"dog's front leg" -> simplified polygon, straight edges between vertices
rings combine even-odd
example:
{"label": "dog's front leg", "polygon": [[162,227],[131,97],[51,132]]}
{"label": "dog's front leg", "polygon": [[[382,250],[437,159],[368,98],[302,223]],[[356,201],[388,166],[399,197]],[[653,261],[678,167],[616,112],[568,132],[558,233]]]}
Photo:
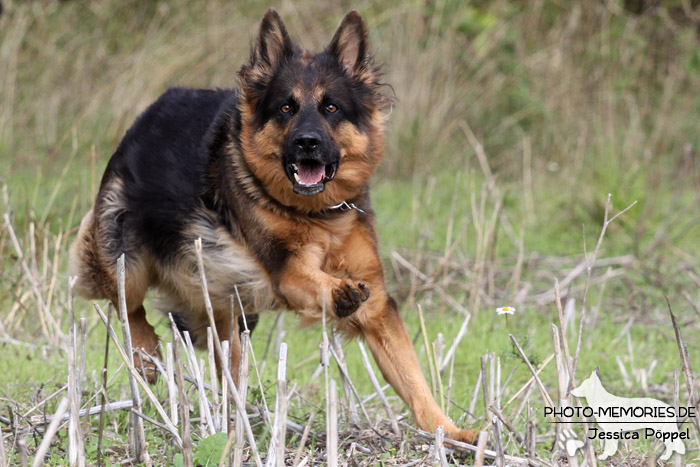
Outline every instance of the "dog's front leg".
{"label": "dog's front leg", "polygon": [[410,408],[419,427],[424,430],[434,433],[438,426],[443,426],[448,437],[460,441],[472,443],[478,435],[478,430],[461,430],[454,425],[441,410],[433,397],[423,374],[414,349],[404,324],[399,315],[396,304],[389,296],[378,297],[374,303],[370,300],[369,306],[356,315],[362,332],[384,377]]}
{"label": "dog's front leg", "polygon": [[369,286],[371,293],[369,300],[354,314],[346,319],[340,320],[340,327],[349,334],[361,334],[367,342],[384,377],[410,408],[419,427],[424,430],[434,433],[438,426],[443,426],[445,432],[449,438],[466,442],[473,442],[478,435],[478,430],[460,430],[450,421],[437,404],[423,375],[422,370],[405,326],[399,315],[396,303],[386,291],[381,263],[379,259],[375,235],[369,224],[357,228],[344,244],[344,253],[335,252],[337,260],[349,277],[360,278]]}
{"label": "dog's front leg", "polygon": [[325,306],[327,314],[333,313],[340,318],[347,317],[356,311],[362,303],[368,299],[370,292],[364,282],[347,279],[339,279],[320,270],[324,260],[325,252],[321,246],[310,244],[293,253],[287,260],[280,272],[275,277],[279,294],[283,297],[291,309],[304,313],[309,313],[319,318]]}

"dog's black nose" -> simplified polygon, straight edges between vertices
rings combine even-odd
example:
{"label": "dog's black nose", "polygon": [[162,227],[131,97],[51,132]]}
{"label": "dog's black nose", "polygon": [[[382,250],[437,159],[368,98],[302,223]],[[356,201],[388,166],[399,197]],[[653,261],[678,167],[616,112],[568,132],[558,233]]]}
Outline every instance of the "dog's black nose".
{"label": "dog's black nose", "polygon": [[304,133],[298,136],[294,139],[294,143],[298,148],[307,153],[313,152],[319,145],[321,141],[321,138],[319,134],[315,132],[307,132],[309,133]]}

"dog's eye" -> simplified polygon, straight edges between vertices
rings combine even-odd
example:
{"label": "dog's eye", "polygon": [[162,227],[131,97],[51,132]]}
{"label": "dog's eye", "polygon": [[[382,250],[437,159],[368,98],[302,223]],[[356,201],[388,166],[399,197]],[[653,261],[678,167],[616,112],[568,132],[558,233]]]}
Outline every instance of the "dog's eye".
{"label": "dog's eye", "polygon": [[280,107],[280,111],[285,114],[288,114],[292,112],[292,108],[289,104],[285,104]]}
{"label": "dog's eye", "polygon": [[331,104],[326,105],[326,111],[330,113],[335,113],[338,109],[336,105],[331,103]]}

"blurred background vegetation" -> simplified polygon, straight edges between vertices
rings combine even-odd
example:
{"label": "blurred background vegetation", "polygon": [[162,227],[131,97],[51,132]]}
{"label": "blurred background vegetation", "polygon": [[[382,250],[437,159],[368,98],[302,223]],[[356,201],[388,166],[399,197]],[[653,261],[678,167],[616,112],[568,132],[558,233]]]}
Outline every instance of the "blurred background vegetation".
{"label": "blurred background vegetation", "polygon": [[[293,38],[311,51],[325,47],[346,11],[358,8],[368,25],[373,50],[397,99],[387,124],[385,157],[373,182],[380,240],[392,290],[406,303],[405,310],[423,302],[427,314],[447,313],[427,321],[430,335],[442,332],[451,340],[461,319],[456,302],[473,312],[510,303],[520,309],[509,327],[489,314],[474,321],[455,365],[468,382],[454,394],[464,404],[477,377],[480,353],[508,348],[507,329],[521,329],[533,359],[547,357],[551,344],[549,323],[557,320],[553,303],[544,299],[555,278],[564,279],[582,259],[584,238],[590,255],[598,239],[608,192],[612,195],[614,213],[637,200],[638,204],[610,225],[598,258],[624,257],[596,279],[589,301],[592,310],[581,368],[586,374],[595,365],[619,376],[615,355],[632,368],[651,368],[643,378],[645,388],[658,359],[656,382],[669,384],[678,356],[663,297],[668,295],[686,330],[691,356],[697,367],[700,282],[700,9],[696,0],[556,1],[507,1],[409,0],[393,4],[384,0],[268,3],[259,0],[188,2],[183,0],[5,1],[0,21],[0,181],[6,184],[1,207],[10,215],[23,247],[36,250],[38,276],[50,278],[54,267],[59,286],[47,285],[41,290],[55,295],[55,315],[66,310],[65,252],[83,214],[90,208],[102,172],[114,148],[136,116],[170,86],[235,87],[237,70],[247,57],[262,14],[271,5],[280,12]],[[42,334],[32,316],[33,305],[6,224],[0,227],[0,302],[6,335],[23,340]],[[0,369],[19,382],[44,378],[38,366],[4,367],[0,357]],[[317,340],[297,338],[289,343],[299,355],[316,352]],[[582,300],[583,276],[574,276],[565,295]],[[414,314],[406,316],[412,334],[418,328]],[[632,345],[647,348],[634,362]],[[405,261],[424,274],[422,278],[405,267]],[[290,374],[303,381],[302,369]],[[553,385],[553,372],[542,376]],[[448,331],[444,319],[454,320]]]}
{"label": "blurred background vegetation", "polygon": [[[636,247],[662,222],[684,222],[673,217],[685,204],[696,204],[699,183],[700,49],[698,45],[698,14],[688,2],[537,2],[430,0],[391,5],[384,1],[306,3],[302,8],[286,1],[277,6],[294,38],[313,51],[324,46],[345,12],[357,7],[367,21],[374,50],[398,99],[388,124],[386,155],[375,183],[451,178],[454,172],[482,172],[464,131],[468,125],[483,146],[496,180],[506,191],[505,204],[527,212],[527,227],[564,236],[552,242],[552,235],[527,236],[525,243],[549,253],[568,254],[580,251],[580,224],[599,224],[607,192],[618,205],[640,200],[628,226]],[[269,5],[258,0],[193,2],[92,1],[88,2],[6,2],[0,22],[0,172],[9,186],[17,216],[24,218],[23,206],[35,207],[44,220],[65,219],[73,207],[81,214],[88,209],[101,171],[123,133],[137,115],[169,86],[235,87],[237,70],[247,55],[261,14]]]}

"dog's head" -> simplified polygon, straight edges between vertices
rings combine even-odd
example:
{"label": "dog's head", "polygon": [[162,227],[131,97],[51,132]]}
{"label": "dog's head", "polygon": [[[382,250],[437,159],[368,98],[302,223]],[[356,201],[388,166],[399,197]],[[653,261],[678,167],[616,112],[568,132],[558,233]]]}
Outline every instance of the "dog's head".
{"label": "dog's head", "polygon": [[239,72],[241,93],[239,104],[241,115],[241,141],[244,158],[254,177],[262,183],[268,193],[283,204],[307,211],[319,210],[355,196],[368,181],[382,155],[382,111],[387,107],[388,98],[382,94],[378,71],[372,62],[365,25],[358,12],[352,11],[345,17],[330,43],[323,51],[315,54],[302,50],[292,42],[281,19],[275,10],[271,9],[264,15],[250,60]]}

